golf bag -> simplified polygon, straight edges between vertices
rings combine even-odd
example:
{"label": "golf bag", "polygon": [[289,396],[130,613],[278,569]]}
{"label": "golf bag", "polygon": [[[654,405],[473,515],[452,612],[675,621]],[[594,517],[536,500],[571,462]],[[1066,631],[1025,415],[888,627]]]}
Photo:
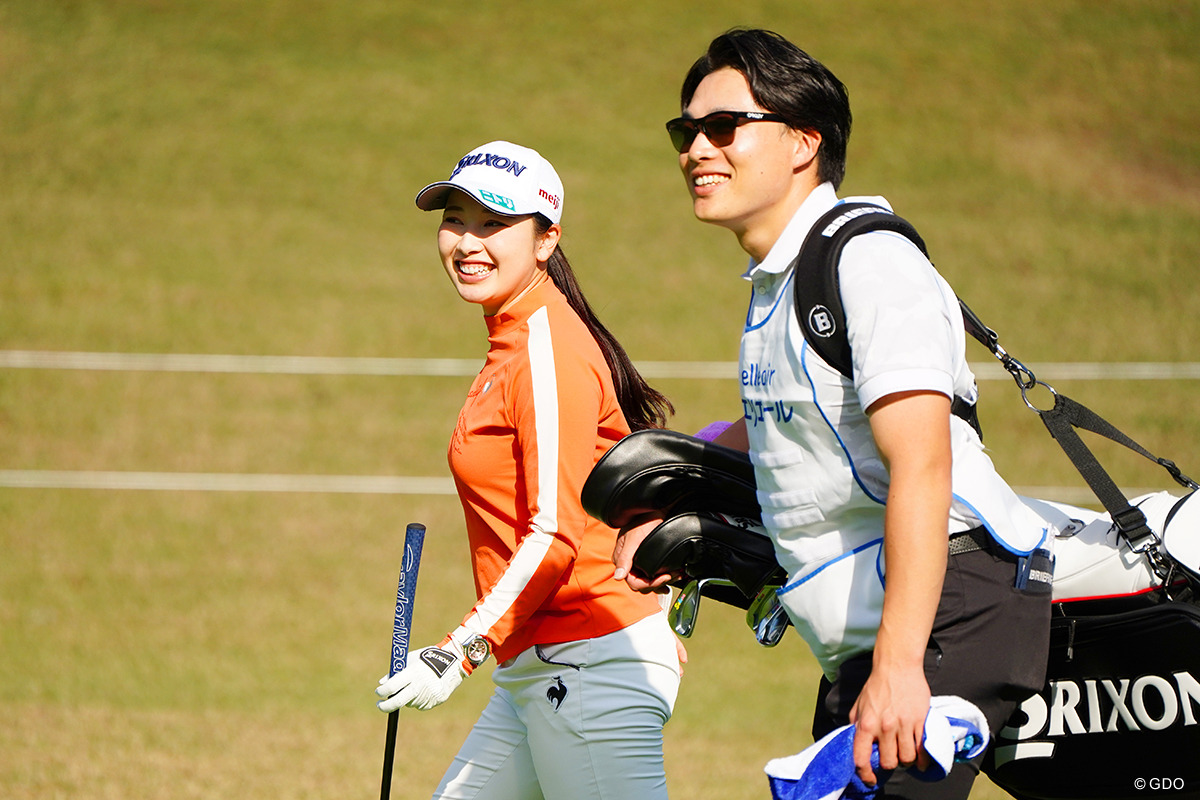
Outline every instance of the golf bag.
{"label": "golf bag", "polygon": [[[1194,491],[1179,499],[1161,491],[1130,502],[1152,535],[1135,547],[1108,514],[1029,498],[1025,502],[1058,531],[1047,684],[1039,694],[1027,699],[995,738],[984,765],[989,778],[1021,800],[1132,800],[1156,793],[1154,786],[1182,799],[1200,796],[1200,697],[1200,499]],[[701,596],[743,608],[760,644],[777,643],[788,620],[766,604],[786,579],[758,517],[752,468],[746,454],[673,431],[645,430],[624,438],[599,461],[585,485],[581,496],[587,513],[617,528],[650,516],[664,518],[635,553],[634,568],[647,578],[667,572],[675,576],[670,584],[683,589],[674,607],[676,632],[690,635]]]}
{"label": "golf bag", "polygon": [[1054,604],[1046,686],[1040,693],[1024,701],[1006,727],[996,734],[983,766],[992,781],[1020,799],[1055,800],[1071,798],[1122,800],[1163,794],[1183,798],[1200,798],[1200,683],[1200,608],[1192,601],[1172,601],[1162,588],[1153,593],[1113,599]]}

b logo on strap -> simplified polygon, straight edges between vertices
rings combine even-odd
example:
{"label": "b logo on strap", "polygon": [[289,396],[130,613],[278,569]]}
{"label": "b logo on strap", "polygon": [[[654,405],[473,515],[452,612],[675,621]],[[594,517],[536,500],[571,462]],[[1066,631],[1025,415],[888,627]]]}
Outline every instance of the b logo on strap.
{"label": "b logo on strap", "polygon": [[828,338],[832,336],[836,330],[836,324],[833,316],[829,309],[823,305],[817,305],[813,307],[808,316],[808,326],[811,332],[815,335],[822,338]]}

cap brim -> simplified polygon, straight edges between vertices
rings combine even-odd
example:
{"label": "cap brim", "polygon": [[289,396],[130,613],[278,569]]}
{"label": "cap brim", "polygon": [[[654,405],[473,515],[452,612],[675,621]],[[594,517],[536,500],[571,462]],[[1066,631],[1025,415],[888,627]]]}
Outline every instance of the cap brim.
{"label": "cap brim", "polygon": [[450,182],[437,182],[427,186],[419,192],[415,199],[417,207],[426,211],[444,209],[451,189],[461,188]]}
{"label": "cap brim", "polygon": [[498,197],[504,193],[487,185],[477,185],[469,188],[452,181],[444,181],[428,185],[418,194],[415,201],[418,208],[428,211],[445,209],[452,189],[460,191],[474,202],[482,206],[490,212],[501,216],[516,217],[545,212],[539,209],[523,211],[476,196],[477,193],[495,192]]}

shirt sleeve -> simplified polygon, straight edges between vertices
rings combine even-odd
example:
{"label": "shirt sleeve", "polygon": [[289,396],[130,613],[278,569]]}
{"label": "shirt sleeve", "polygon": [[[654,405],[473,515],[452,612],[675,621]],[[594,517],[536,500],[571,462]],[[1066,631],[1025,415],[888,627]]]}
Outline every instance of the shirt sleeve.
{"label": "shirt sleeve", "polygon": [[577,498],[594,462],[601,393],[599,377],[588,360],[571,351],[569,336],[560,341],[553,335],[545,307],[531,315],[528,324],[528,369],[510,384],[507,402],[514,420],[518,466],[517,496],[526,502],[529,524],[519,536],[518,545],[505,570],[464,621],[464,627],[499,644],[531,616],[562,583],[580,550],[585,523],[584,512]]}
{"label": "shirt sleeve", "polygon": [[845,247],[839,270],[840,287],[853,359],[854,384],[864,410],[883,397],[900,391],[931,390],[953,398],[957,364],[966,357],[960,322],[955,325],[956,314],[960,315],[953,292],[923,255],[907,238],[890,232],[874,232],[853,238]]}

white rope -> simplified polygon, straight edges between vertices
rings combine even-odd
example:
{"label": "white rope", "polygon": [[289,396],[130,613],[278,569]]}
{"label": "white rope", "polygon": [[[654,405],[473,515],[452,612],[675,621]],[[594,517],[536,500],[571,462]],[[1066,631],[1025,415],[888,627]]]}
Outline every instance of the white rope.
{"label": "white rope", "polygon": [[[195,473],[37,470],[0,470],[0,488],[49,489],[131,490],[264,493],[276,492],[414,495],[455,495],[456,490],[452,479],[436,477],[357,476],[273,474]],[[1086,486],[1028,486],[1013,488],[1018,494],[1077,505],[1097,505],[1097,499]],[[1158,491],[1153,488],[1130,488],[1122,490],[1131,497]]]}
{"label": "white rope", "polygon": [[[450,377],[469,377],[477,374],[483,363],[482,359],[280,356],[201,354],[173,354],[0,350],[0,368],[217,373]],[[1027,365],[1042,380],[1161,380],[1200,379],[1200,362],[1055,362]],[[643,361],[636,364],[647,379],[677,378],[708,379],[737,378],[737,364],[732,362],[689,361]],[[1012,380],[997,362],[981,362],[970,365],[979,380]]]}
{"label": "white rope", "polygon": [[273,474],[195,473],[96,471],[29,470],[0,470],[0,487],[39,489],[150,490],[171,491],[250,492],[289,492],[379,494],[451,495],[457,493],[452,479],[431,477],[361,476]]}
{"label": "white rope", "polygon": [[[473,377],[483,365],[481,359],[447,359],[122,353],[8,350],[0,350],[0,368],[213,373]],[[343,493],[435,495],[455,495],[454,483],[450,478],[422,477],[140,472],[36,470],[0,470],[0,487],[12,488]],[[1064,362],[1029,365],[1041,380],[1200,380],[1200,362]],[[736,377],[737,365],[733,362],[673,361],[639,361],[638,368],[646,378],[722,379]],[[1082,505],[1095,500],[1085,487],[1028,487],[1017,490],[1023,494]],[[979,380],[1011,380],[1010,375],[994,362],[971,364]],[[1129,490],[1132,496],[1152,490]]]}

